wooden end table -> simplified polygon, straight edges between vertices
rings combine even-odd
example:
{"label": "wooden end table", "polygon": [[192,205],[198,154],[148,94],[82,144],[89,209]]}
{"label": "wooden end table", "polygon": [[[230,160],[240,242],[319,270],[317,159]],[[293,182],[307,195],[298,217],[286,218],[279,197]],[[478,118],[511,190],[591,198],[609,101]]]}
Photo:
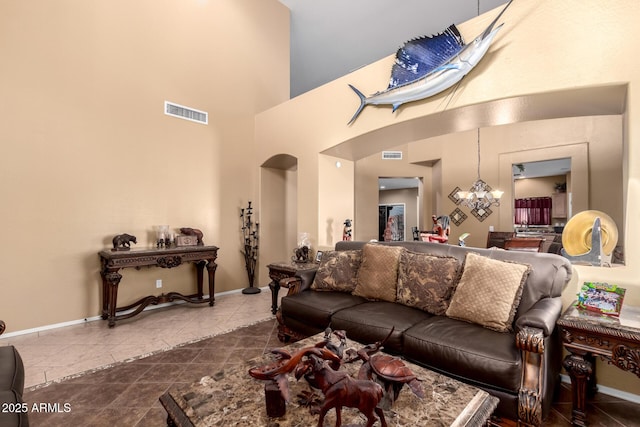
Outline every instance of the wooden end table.
{"label": "wooden end table", "polygon": [[595,365],[595,358],[598,357],[623,370],[631,372],[640,377],[640,307],[623,306],[621,313],[619,318],[608,316],[577,308],[574,302],[564,313],[557,323],[561,332],[564,346],[570,354],[566,356],[563,365],[571,378],[573,402],[572,423],[577,426],[586,426],[586,395],[593,395],[597,391]]}
{"label": "wooden end table", "polygon": [[278,307],[278,295],[281,287],[280,282],[283,279],[294,277],[302,271],[313,270],[317,269],[319,264],[314,262],[299,263],[292,261],[287,261],[283,262],[275,262],[266,266],[269,270],[269,276],[272,281],[268,284],[272,294],[272,314],[276,314]]}

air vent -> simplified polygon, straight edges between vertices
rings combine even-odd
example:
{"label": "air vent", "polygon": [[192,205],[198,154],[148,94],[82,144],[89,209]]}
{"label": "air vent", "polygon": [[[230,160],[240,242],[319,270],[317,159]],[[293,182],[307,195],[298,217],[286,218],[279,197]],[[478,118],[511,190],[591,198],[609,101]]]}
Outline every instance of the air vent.
{"label": "air vent", "polygon": [[402,160],[402,151],[383,151],[382,154],[382,159],[385,160]]}
{"label": "air vent", "polygon": [[164,113],[167,115],[191,121],[203,124],[208,124],[208,113],[191,108],[187,107],[177,104],[171,102],[165,101],[164,104]]}

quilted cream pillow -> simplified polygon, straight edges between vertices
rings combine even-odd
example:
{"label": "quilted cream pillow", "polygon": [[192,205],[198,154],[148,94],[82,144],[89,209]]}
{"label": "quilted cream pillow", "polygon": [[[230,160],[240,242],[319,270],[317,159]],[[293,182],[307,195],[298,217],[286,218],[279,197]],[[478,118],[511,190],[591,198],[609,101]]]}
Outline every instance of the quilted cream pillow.
{"label": "quilted cream pillow", "polygon": [[501,332],[511,331],[513,320],[521,298],[523,286],[531,269],[529,265],[492,259],[470,252],[466,256],[462,275],[446,312],[447,316],[478,324],[493,330]]}
{"label": "quilted cream pillow", "polygon": [[311,289],[318,291],[335,291],[351,293],[356,288],[358,271],[362,260],[361,250],[348,250],[346,251],[327,251],[323,253],[320,264],[314,278]]}
{"label": "quilted cream pillow", "polygon": [[390,246],[366,243],[362,250],[362,264],[358,273],[357,285],[352,294],[369,299],[395,302],[396,300],[399,257],[404,248],[399,246]]}
{"label": "quilted cream pillow", "polygon": [[425,253],[417,253],[409,251],[405,251],[400,254],[397,290],[397,301],[402,304],[420,309],[435,315],[444,315],[449,305],[461,267],[459,261],[454,257],[433,255]]}

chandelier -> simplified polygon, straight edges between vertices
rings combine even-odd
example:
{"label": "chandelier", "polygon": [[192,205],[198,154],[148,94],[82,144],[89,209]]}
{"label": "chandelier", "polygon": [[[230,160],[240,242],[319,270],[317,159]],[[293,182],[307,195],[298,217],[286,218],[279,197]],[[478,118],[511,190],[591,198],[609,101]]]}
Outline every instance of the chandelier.
{"label": "chandelier", "polygon": [[473,184],[469,191],[458,191],[456,194],[458,199],[461,200],[461,205],[465,206],[472,210],[480,210],[489,208],[491,206],[500,206],[500,199],[504,192],[499,190],[492,190],[490,186],[480,178],[480,130],[478,127],[477,134],[477,153],[478,157],[477,174],[477,179]]}

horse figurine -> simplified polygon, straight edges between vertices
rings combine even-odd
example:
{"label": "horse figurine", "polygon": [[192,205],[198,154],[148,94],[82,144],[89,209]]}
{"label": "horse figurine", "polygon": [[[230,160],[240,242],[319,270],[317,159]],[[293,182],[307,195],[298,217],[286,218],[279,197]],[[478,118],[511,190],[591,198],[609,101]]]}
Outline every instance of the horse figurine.
{"label": "horse figurine", "polygon": [[357,408],[367,419],[366,427],[372,427],[379,417],[382,427],[388,427],[383,412],[378,406],[383,396],[383,388],[377,383],[370,380],[358,380],[351,377],[347,372],[333,370],[320,358],[312,354],[309,356],[311,369],[313,373],[314,381],[322,391],[325,397],[319,415],[318,427],[323,427],[326,412],[335,407],[336,415],[335,427],[342,427],[341,412],[343,406]]}

